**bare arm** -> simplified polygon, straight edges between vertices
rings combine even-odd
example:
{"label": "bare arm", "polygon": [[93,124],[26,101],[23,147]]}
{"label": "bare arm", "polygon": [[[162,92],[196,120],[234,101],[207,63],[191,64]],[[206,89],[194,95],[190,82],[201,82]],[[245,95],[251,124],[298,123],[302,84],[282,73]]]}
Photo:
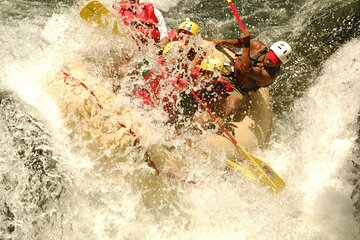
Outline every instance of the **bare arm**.
{"label": "bare arm", "polygon": [[234,47],[241,48],[241,43],[239,43],[238,39],[211,39],[213,40],[209,40],[211,41],[218,45],[222,45],[230,47]]}
{"label": "bare arm", "polygon": [[251,81],[249,81],[249,78],[255,82],[257,86],[262,87],[270,85],[275,79],[277,75],[276,69],[273,71],[269,72],[269,70],[264,68],[258,67],[252,67],[251,62],[250,55],[254,55],[256,54],[265,47],[265,44],[258,40],[249,40],[249,36],[250,36],[249,32],[244,32],[241,36],[240,40],[242,40],[244,47],[243,45],[242,55],[239,62],[238,66],[240,70],[238,77],[238,81],[246,87],[251,88]]}

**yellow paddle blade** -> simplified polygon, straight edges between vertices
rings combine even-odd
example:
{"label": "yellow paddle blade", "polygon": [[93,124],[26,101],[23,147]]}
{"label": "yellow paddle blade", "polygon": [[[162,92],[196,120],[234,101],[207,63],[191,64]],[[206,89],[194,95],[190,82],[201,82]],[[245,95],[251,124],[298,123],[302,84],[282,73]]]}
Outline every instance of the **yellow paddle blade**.
{"label": "yellow paddle blade", "polygon": [[256,178],[256,176],[250,171],[246,169],[239,164],[234,162],[234,161],[227,159],[226,162],[227,167],[228,167],[233,170],[241,171],[241,172],[246,175],[245,176],[253,180],[257,179]]}
{"label": "yellow paddle blade", "polygon": [[108,28],[112,30],[113,33],[119,33],[119,19],[114,12],[111,11],[99,1],[90,1],[81,9],[80,14],[81,18],[88,22],[97,24],[98,27]]}
{"label": "yellow paddle blade", "polygon": [[264,184],[269,188],[272,192],[277,193],[281,191],[285,188],[285,183],[277,173],[267,164],[258,158],[252,155],[245,150],[240,144],[236,144],[236,146],[240,152],[244,155],[245,159],[249,164],[249,171]]}

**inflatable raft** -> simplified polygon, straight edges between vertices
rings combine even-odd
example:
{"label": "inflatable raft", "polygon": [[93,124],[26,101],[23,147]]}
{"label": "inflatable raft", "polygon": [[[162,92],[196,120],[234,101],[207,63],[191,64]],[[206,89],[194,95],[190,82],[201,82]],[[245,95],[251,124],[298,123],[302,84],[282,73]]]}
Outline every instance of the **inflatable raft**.
{"label": "inflatable raft", "polygon": [[[126,156],[143,137],[141,131],[141,120],[132,110],[130,99],[120,97],[113,91],[111,83],[87,73],[85,68],[78,67],[72,68],[64,68],[54,78],[53,76],[47,85],[49,90],[57,102],[65,124],[69,131],[70,138],[80,145],[76,147],[89,152],[92,158],[105,165],[112,161],[127,161]],[[234,125],[233,134],[237,141],[245,148],[250,151],[262,146],[269,140],[272,129],[272,110],[268,88],[262,88],[257,91],[249,93],[235,120],[230,123]],[[225,152],[226,158],[236,161],[241,160],[242,156],[231,140],[224,135],[213,134],[206,139],[212,150]],[[153,159],[158,159],[157,165],[167,169],[178,172],[182,164],[176,161],[176,156],[172,156],[168,149],[157,146],[147,145]],[[219,159],[218,166],[223,168],[227,160]],[[165,160],[164,155],[170,161]]]}

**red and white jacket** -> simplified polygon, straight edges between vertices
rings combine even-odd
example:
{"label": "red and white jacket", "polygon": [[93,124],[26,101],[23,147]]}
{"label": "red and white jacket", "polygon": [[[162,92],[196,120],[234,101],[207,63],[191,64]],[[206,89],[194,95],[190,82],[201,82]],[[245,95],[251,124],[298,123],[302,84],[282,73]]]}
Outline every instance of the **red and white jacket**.
{"label": "red and white jacket", "polygon": [[160,41],[160,32],[157,26],[159,21],[154,12],[154,6],[150,3],[146,3],[132,4],[128,2],[118,2],[113,5],[113,7],[116,11],[122,18],[124,24],[128,26],[133,30],[138,30],[137,34],[140,39],[151,38],[155,40],[156,42]]}

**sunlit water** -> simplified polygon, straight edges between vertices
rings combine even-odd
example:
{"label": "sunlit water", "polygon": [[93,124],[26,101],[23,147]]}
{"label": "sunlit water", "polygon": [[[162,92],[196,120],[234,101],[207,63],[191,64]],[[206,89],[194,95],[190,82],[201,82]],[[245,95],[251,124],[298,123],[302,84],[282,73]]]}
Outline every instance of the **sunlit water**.
{"label": "sunlit water", "polygon": [[[44,14],[27,19],[3,20],[1,39],[4,43],[1,49],[1,99],[9,99],[9,103],[2,100],[0,124],[0,199],[1,203],[0,226],[0,239],[269,239],[360,239],[358,224],[353,216],[355,211],[350,195],[354,187],[351,180],[352,161],[357,161],[356,144],[358,127],[357,119],[360,107],[360,39],[354,39],[344,45],[327,59],[309,79],[310,85],[287,111],[287,116],[281,118],[275,127],[274,136],[267,149],[252,152],[269,163],[288,185],[282,192],[274,197],[256,183],[252,182],[237,174],[228,174],[209,165],[206,157],[195,151],[183,146],[183,139],[173,139],[171,144],[175,145],[184,161],[194,163],[184,177],[198,181],[195,185],[154,176],[152,170],[141,161],[142,151],[127,149],[125,153],[114,153],[106,150],[106,146],[99,146],[111,162],[107,168],[98,166],[98,154],[89,153],[88,142],[76,137],[68,137],[74,132],[65,125],[72,117],[61,114],[55,91],[49,91],[49,76],[54,76],[62,67],[92,54],[100,58],[111,51],[130,51],[136,63],[145,56],[151,59],[150,53],[136,51],[136,46],[125,38],[118,40],[92,28],[78,18],[78,7],[67,7],[48,18]],[[137,129],[145,145],[168,143],[170,129],[156,123],[162,119],[159,112],[144,113],[140,111],[134,111],[134,116],[140,118],[144,126]],[[45,177],[24,163],[38,157],[45,170]],[[124,105],[127,110],[133,108],[127,96],[120,96],[115,102]],[[161,6],[166,10],[175,6],[177,2],[161,1]],[[132,71],[134,63],[123,66],[125,71]],[[79,131],[86,130],[86,125],[77,124]],[[125,119],[121,119],[128,127],[134,124]],[[3,6],[18,7],[8,2],[4,2]],[[98,114],[109,117],[105,111]],[[28,150],[34,147],[43,151]],[[112,80],[103,76],[104,81]]]}

